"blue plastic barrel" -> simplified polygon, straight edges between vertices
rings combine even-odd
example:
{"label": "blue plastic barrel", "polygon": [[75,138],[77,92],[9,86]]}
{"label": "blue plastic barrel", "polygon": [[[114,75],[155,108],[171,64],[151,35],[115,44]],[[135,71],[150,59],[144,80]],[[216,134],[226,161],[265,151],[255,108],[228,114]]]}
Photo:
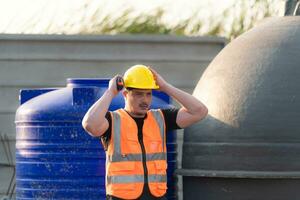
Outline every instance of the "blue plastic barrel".
{"label": "blue plastic barrel", "polygon": [[[109,79],[67,79],[67,87],[63,88],[33,89],[25,90],[21,90],[20,95],[20,100],[21,106],[17,109],[16,118],[16,197],[18,200],[41,199],[96,199],[105,199],[105,153],[99,140],[88,135],[82,127],[81,122],[83,117],[91,105],[102,96],[104,92],[108,87]],[[167,133],[168,165],[168,199],[175,199],[177,179],[174,175],[174,171],[176,167],[176,136],[174,132]],[[170,107],[170,98],[165,94],[154,90],[152,108],[165,108]],[[111,103],[110,110],[114,110],[124,107],[124,99],[120,93]]]}

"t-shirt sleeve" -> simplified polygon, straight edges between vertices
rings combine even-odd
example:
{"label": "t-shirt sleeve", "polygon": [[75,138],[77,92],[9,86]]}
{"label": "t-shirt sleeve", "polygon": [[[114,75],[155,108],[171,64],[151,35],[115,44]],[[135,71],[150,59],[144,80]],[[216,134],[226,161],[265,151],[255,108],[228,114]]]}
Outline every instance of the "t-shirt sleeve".
{"label": "t-shirt sleeve", "polygon": [[167,132],[170,131],[178,129],[182,129],[177,125],[176,120],[179,109],[177,108],[168,108],[166,109],[161,109],[162,112],[164,116],[165,120],[166,130]]}
{"label": "t-shirt sleeve", "polygon": [[110,139],[111,137],[111,125],[112,123],[111,116],[110,112],[107,112],[105,116],[108,121],[109,125],[109,126],[105,133],[101,136],[100,137],[102,144],[104,148],[104,150],[106,150]]}

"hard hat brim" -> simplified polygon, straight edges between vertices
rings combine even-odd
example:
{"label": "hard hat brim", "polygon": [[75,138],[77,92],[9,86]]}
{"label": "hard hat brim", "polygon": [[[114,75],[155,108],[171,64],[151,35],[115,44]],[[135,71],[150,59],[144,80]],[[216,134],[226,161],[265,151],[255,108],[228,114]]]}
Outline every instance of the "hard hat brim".
{"label": "hard hat brim", "polygon": [[144,90],[148,89],[157,90],[159,89],[159,86],[157,85],[154,86],[149,88],[147,87],[148,88],[144,87],[139,87],[135,85],[134,86],[126,85],[125,84],[125,88],[141,89],[146,89]]}

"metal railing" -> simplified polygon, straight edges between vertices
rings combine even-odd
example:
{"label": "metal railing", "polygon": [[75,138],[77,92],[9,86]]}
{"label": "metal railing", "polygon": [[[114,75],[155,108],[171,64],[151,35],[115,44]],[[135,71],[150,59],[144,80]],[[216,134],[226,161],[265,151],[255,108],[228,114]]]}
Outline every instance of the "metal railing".
{"label": "metal railing", "polygon": [[15,180],[16,172],[15,161],[14,163],[13,154],[10,145],[9,141],[10,141],[8,136],[7,135],[7,134],[0,133],[0,146],[2,146],[7,162],[0,163],[0,168],[9,168],[13,170],[13,172],[11,178],[10,178],[8,187],[5,194],[7,196],[2,197],[2,199],[0,195],[0,199],[4,200],[8,199],[12,199],[13,195],[15,191],[16,184]]}

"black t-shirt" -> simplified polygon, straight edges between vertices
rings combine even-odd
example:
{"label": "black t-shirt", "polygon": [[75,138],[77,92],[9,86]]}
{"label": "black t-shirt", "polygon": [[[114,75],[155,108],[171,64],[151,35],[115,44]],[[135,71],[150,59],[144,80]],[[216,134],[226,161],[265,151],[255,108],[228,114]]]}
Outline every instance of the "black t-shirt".
{"label": "black t-shirt", "polygon": [[[176,129],[180,129],[176,122],[177,115],[178,111],[178,109],[174,108],[171,108],[167,109],[161,109],[162,112],[164,116],[166,129],[166,132],[171,131]],[[167,198],[163,197],[158,198],[151,195],[148,185],[149,184],[144,184],[143,192],[142,193],[141,197],[139,197],[139,200],[163,200]],[[111,116],[109,112],[107,112],[106,117],[109,123],[109,127],[107,130],[101,137],[102,142],[104,145],[108,143],[110,139],[111,135]],[[136,118],[132,117],[135,121],[137,123],[138,131],[138,136],[140,144],[143,145],[140,143],[144,140],[143,139],[142,129],[144,121],[145,118]],[[120,200],[119,198],[113,197],[108,197],[108,199],[113,200]],[[145,183],[147,183],[147,177],[145,174]],[[147,173],[147,169],[145,169],[146,171],[146,175]]]}

